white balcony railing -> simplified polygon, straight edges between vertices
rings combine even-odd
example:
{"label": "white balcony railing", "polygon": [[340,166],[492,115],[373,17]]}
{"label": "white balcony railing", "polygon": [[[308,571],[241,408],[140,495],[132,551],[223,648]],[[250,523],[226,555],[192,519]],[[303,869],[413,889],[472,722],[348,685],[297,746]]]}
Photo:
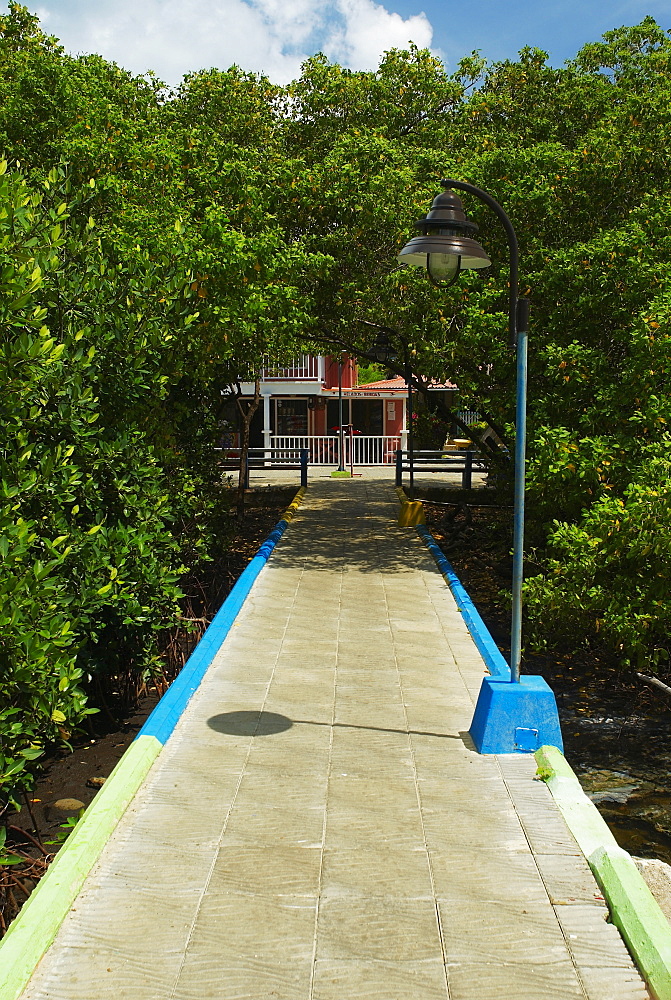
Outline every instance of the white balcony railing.
{"label": "white balcony railing", "polygon": [[264,381],[311,381],[323,383],[325,375],[325,360],[324,356],[301,355],[293,359],[287,364],[276,364],[270,358],[266,358],[264,363],[263,376]]}

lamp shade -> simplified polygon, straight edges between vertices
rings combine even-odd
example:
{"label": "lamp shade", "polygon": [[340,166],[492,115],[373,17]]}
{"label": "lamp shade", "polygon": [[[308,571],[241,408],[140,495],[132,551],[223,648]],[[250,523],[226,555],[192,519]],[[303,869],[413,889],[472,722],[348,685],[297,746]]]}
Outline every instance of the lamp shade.
{"label": "lamp shade", "polygon": [[380,330],[373,344],[367,353],[377,361],[382,364],[395,361],[398,357],[398,353],[386,334]]}
{"label": "lamp shade", "polygon": [[492,264],[486,252],[472,236],[477,230],[477,225],[466,218],[460,198],[449,188],[435,198],[428,214],[416,223],[422,234],[410,240],[400,252],[398,259],[401,264],[424,267],[435,281],[451,283],[461,270],[486,268]]}

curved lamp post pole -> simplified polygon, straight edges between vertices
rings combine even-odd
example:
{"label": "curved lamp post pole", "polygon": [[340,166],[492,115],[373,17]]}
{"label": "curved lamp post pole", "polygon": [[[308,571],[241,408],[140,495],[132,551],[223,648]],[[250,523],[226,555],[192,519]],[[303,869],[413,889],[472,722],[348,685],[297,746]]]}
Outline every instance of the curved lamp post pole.
{"label": "curved lamp post pole", "polygon": [[[404,341],[404,367],[407,395],[406,405],[407,409],[407,420],[408,436],[407,447],[409,463],[409,497],[414,500],[414,450],[412,390],[412,371],[410,361],[410,345]],[[397,360],[398,356],[390,341],[386,331],[397,333],[399,332],[389,328],[378,326],[379,332],[374,343],[368,351],[368,355],[383,364]]]}
{"label": "curved lamp post pole", "polygon": [[430,213],[416,224],[423,234],[409,241],[398,257],[401,263],[425,267],[431,280],[436,284],[448,287],[455,282],[462,270],[485,268],[491,263],[485,251],[472,237],[478,227],[465,216],[460,199],[452,192],[455,188],[475,195],[495,213],[502,223],[508,240],[510,269],[509,320],[509,344],[517,349],[516,431],[514,473],[514,518],[511,645],[511,681],[519,683],[521,655],[521,628],[524,526],[526,426],[528,299],[518,299],[518,242],[510,219],[495,199],[475,185],[452,179],[442,179],[445,192],[435,198]]}
{"label": "curved lamp post pole", "polygon": [[487,661],[491,676],[484,676],[469,733],[480,753],[533,752],[546,743],[562,748],[562,739],[554,694],[541,676],[520,676],[525,467],[527,353],[528,300],[518,298],[518,251],[517,240],[510,220],[499,204],[487,193],[469,183],[449,179],[441,181],[445,191],[434,199],[430,212],[416,223],[422,235],[412,239],[398,255],[401,263],[425,267],[433,283],[445,286],[452,284],[462,270],[486,268],[491,262],[482,247],[473,238],[478,226],[466,218],[460,201],[453,188],[473,194],[486,204],[502,222],[507,236],[510,254],[509,330],[511,345],[517,349],[517,390],[514,492],[513,608],[511,634],[510,683],[495,657],[488,652]]}

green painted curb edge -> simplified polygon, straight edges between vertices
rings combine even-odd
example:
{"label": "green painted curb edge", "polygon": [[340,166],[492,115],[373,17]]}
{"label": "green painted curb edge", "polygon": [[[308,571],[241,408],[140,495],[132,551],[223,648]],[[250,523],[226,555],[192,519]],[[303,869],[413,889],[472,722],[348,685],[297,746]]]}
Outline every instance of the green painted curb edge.
{"label": "green painted curb edge", "polygon": [[671,925],[664,915],[628,852],[619,847],[602,817],[584,792],[577,777],[559,750],[550,746],[543,746],[535,754],[540,776],[545,781],[568,826],[586,858],[608,904],[612,921],[618,928],[655,1000],[671,1000]]}
{"label": "green painted curb edge", "polygon": [[[139,736],[131,743],[42,878],[0,942],[0,1000],[18,1000],[33,974],[37,965],[53,941],[89,873],[165,744],[153,735],[145,734]],[[306,487],[301,487],[284,515],[286,522],[294,517],[306,493]]]}
{"label": "green painted curb edge", "polygon": [[40,960],[53,940],[89,872],[162,748],[162,744],[154,737],[144,736],[130,745],[72,833],[41,881],[9,928],[0,945],[0,962],[5,975],[0,984],[0,1000],[16,1000],[27,984]]}

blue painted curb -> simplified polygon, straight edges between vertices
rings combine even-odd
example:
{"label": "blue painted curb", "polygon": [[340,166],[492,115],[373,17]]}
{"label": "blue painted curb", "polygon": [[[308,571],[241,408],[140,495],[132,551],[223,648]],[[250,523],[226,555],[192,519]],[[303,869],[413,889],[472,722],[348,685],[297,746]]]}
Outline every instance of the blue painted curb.
{"label": "blue painted curb", "polygon": [[52,942],[61,924],[108,839],[146,776],[223,641],[249,592],[304,496],[306,488],[301,488],[285,513],[243,572],[177,678],[160,701],[91,804],[76,829],[47,872],[0,943],[0,969],[7,969],[7,975],[0,974],[0,1000],[18,1000],[40,960]]}
{"label": "blue painted curb", "polygon": [[[276,525],[238,579],[179,674],[150,715],[136,737],[153,736],[162,744],[166,742],[228,633],[253,585],[287,527],[289,522],[286,515]],[[299,491],[297,499],[304,494]]]}
{"label": "blue painted curb", "polygon": [[454,597],[462,616],[491,676],[484,677],[469,732],[479,753],[495,754],[535,752],[543,743],[563,749],[561,732],[554,693],[540,676],[521,676],[519,684],[512,684],[510,668],[494,641],[471,599],[452,567],[426,526],[419,525],[415,528],[431,552]]}
{"label": "blue painted curb", "polygon": [[503,679],[510,680],[511,674],[509,665],[496,645],[471,599],[448,560],[426,526],[420,524],[415,528],[431,552],[442,574],[448,584],[471,635],[491,675]]}

